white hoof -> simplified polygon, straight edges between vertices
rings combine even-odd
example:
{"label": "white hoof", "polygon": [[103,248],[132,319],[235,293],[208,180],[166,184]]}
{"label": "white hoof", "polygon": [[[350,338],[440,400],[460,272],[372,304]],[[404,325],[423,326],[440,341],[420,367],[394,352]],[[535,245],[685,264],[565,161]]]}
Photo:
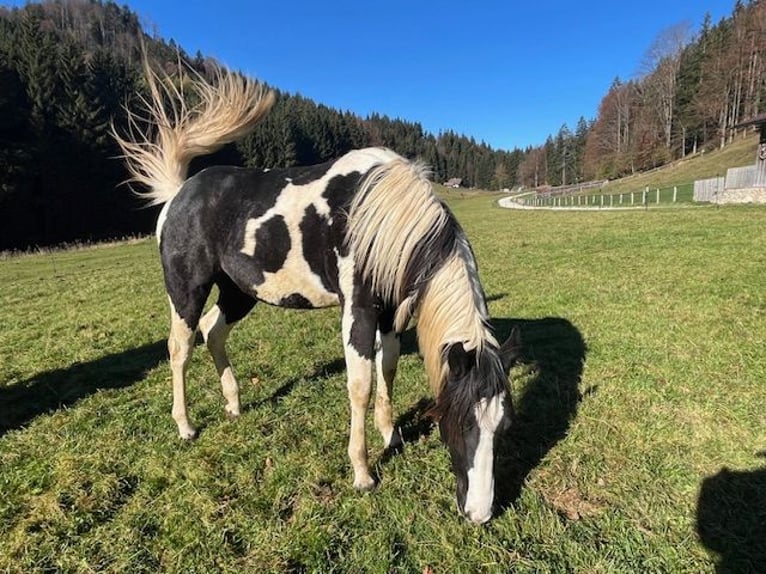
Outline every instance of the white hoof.
{"label": "white hoof", "polygon": [[367,475],[362,477],[356,477],[354,481],[353,485],[356,490],[364,492],[372,490],[375,486],[375,480],[371,476]]}
{"label": "white hoof", "polygon": [[197,438],[197,432],[194,428],[189,425],[180,426],[180,424],[178,429],[180,438],[187,441],[193,440]]}

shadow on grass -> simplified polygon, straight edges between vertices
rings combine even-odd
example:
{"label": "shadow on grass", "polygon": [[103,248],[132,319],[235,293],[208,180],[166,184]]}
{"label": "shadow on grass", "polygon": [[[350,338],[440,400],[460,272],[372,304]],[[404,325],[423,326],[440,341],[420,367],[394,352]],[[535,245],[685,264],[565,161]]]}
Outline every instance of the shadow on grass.
{"label": "shadow on grass", "polygon": [[76,363],[68,367],[44,372],[24,381],[12,385],[0,387],[0,437],[12,430],[22,428],[37,416],[70,405],[102,389],[124,388],[144,379],[147,373],[167,359],[167,342],[163,340],[83,363]]}
{"label": "shadow on grass", "polygon": [[[514,404],[514,416],[510,431],[500,438],[496,463],[496,501],[498,513],[502,513],[517,500],[527,476],[542,460],[553,447],[565,437],[583,396],[579,388],[587,349],[586,344],[579,330],[564,318],[544,318],[535,320],[501,319],[492,321],[499,341],[505,340],[514,327],[518,328],[521,342],[521,356],[518,363],[532,370],[533,375]],[[592,393],[596,389],[589,389],[586,394]]]}
{"label": "shadow on grass", "polygon": [[306,376],[301,376],[290,379],[284,383],[271,394],[267,397],[256,401],[250,404],[244,405],[244,409],[251,409],[260,407],[268,404],[275,407],[281,400],[291,394],[298,385],[317,378],[327,378],[345,372],[345,360],[341,358],[324,363],[316,367],[313,374]]}
{"label": "shadow on grass", "polygon": [[716,570],[719,574],[766,572],[766,468],[757,469],[752,471],[733,471],[724,467],[716,475],[705,478],[701,486],[697,508],[697,531],[701,541],[706,548],[717,555]]}
{"label": "shadow on grass", "polygon": [[[515,411],[511,430],[499,441],[496,476],[496,496],[498,511],[505,511],[518,497],[525,479],[555,445],[565,437],[583,396],[579,388],[587,348],[580,331],[565,318],[545,318],[534,320],[506,319],[492,319],[498,341],[505,341],[515,326],[519,331],[521,350],[518,363],[534,369],[534,374],[513,406]],[[401,434],[403,444],[386,450],[376,464],[378,468],[403,451],[403,445],[415,442],[434,431],[436,424],[426,415],[434,400],[423,397],[396,419],[395,426]],[[402,344],[403,353],[413,353],[417,349],[414,333],[412,329],[403,335]],[[586,394],[592,393],[596,389],[589,389]]]}

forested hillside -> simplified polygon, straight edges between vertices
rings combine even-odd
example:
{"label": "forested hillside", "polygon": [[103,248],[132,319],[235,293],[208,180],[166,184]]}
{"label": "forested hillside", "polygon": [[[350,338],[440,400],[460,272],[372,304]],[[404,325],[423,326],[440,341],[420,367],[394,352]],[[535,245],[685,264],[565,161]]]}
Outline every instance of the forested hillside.
{"label": "forested hillside", "polygon": [[[430,134],[420,124],[376,115],[363,118],[319,104],[301,96],[280,92],[272,112],[253,134],[210,160],[269,168],[321,162],[361,146],[385,145],[408,157],[419,157],[432,166],[436,182],[460,177],[464,186],[497,189],[515,186],[561,185],[594,179],[612,178],[654,167],[705,148],[725,145],[734,135],[737,122],[766,110],[766,0],[738,1],[731,17],[713,25],[708,18],[697,33],[681,24],[659,34],[647,53],[640,75],[627,81],[617,79],[603,99],[595,119],[581,118],[573,132],[566,124],[542,146],[498,151],[472,138],[452,132]],[[140,70],[140,44],[143,37],[152,61],[172,73],[180,62],[207,76],[216,63],[201,53],[191,56],[173,42],[145,34],[137,15],[128,8],[99,0],[48,0],[18,9],[0,9],[0,249],[11,249],[83,239],[97,239],[151,231],[157,212],[142,205],[121,182],[128,178],[109,133],[111,121],[120,132],[125,128],[124,104],[134,109],[145,88]]]}
{"label": "forested hillside", "polygon": [[[17,9],[0,8],[0,226],[0,249],[21,248],[80,239],[96,239],[152,230],[157,211],[144,208],[123,184],[127,176],[109,133],[110,122],[123,131],[126,121],[123,105],[134,108],[145,89],[140,70],[140,39],[143,34],[151,60],[172,73],[180,61],[207,76],[216,62],[200,54],[190,56],[172,42],[145,36],[136,13],[111,2],[79,0],[51,0]],[[421,157],[432,166],[437,182],[458,176],[465,185],[492,188],[510,186],[523,153],[498,151],[465,136],[449,132],[437,136],[423,132],[422,125],[374,115],[365,119],[321,105],[297,95],[277,91],[279,97],[271,113],[250,137],[218,154],[214,161],[270,168],[319,163],[361,146],[385,145],[408,157]]]}
{"label": "forested hillside", "polygon": [[659,32],[639,64],[637,76],[627,80],[616,78],[600,104],[596,118],[591,121],[581,118],[574,132],[564,124],[558,134],[550,136],[543,146],[527,149],[515,181],[533,187],[544,184],[563,185],[597,179],[612,179],[657,167],[699,151],[723,146],[732,141],[741,121],[766,112],[766,0],[737,0],[731,16],[713,25],[708,14],[699,31],[693,30],[689,23],[680,23]]}

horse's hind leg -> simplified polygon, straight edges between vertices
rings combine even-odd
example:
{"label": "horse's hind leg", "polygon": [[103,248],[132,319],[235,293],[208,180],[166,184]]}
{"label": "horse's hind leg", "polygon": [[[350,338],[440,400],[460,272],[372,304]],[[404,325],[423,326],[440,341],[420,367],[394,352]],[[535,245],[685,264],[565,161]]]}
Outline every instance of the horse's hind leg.
{"label": "horse's hind leg", "polygon": [[390,326],[381,321],[376,338],[376,379],[375,422],[376,427],[381,434],[386,448],[401,448],[401,437],[395,430],[393,425],[391,400],[393,384],[396,373],[400,349],[400,339]]}
{"label": "horse's hind leg", "polygon": [[215,364],[221,383],[223,395],[226,401],[225,410],[229,417],[238,417],[240,413],[239,387],[225,349],[226,340],[235,323],[245,316],[255,305],[255,299],[241,292],[231,281],[227,276],[217,281],[220,291],[218,301],[200,320],[200,330]]}
{"label": "horse's hind leg", "polygon": [[170,364],[172,375],[173,397],[172,416],[176,423],[180,437],[184,439],[193,439],[196,435],[196,431],[188,420],[185,387],[186,373],[194,345],[194,335],[204,302],[209,292],[209,287],[194,290],[185,299],[185,304],[179,309],[174,303],[174,297],[169,293],[171,312],[171,327],[168,342]]}

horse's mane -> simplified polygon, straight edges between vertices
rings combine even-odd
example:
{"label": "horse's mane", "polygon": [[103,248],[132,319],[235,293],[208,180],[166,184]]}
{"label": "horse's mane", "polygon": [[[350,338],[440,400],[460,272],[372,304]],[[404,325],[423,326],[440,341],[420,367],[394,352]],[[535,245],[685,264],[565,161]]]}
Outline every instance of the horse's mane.
{"label": "horse's mane", "polygon": [[418,338],[432,389],[438,395],[449,368],[442,356],[443,346],[461,341],[466,349],[481,349],[486,341],[498,346],[489,327],[489,320],[483,291],[479,282],[475,259],[464,232],[446,205],[435,196],[424,165],[398,159],[373,169],[364,181],[350,206],[348,224],[348,242],[354,253],[363,276],[385,303],[396,308],[395,329],[401,333],[412,315],[417,315]]}

